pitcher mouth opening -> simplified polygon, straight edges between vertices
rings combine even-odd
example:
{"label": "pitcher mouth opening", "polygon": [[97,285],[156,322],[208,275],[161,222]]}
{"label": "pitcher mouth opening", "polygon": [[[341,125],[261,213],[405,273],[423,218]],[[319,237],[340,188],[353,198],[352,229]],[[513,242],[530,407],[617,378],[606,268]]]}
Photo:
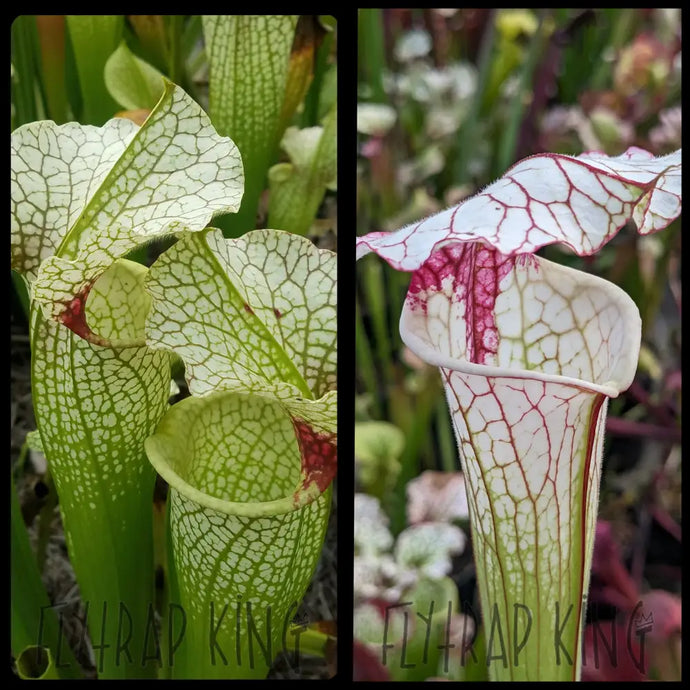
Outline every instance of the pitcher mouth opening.
{"label": "pitcher mouth opening", "polygon": [[[145,443],[147,452],[154,468],[169,485],[173,489],[184,495],[185,498],[211,510],[231,516],[235,516],[251,518],[272,517],[278,517],[298,510],[308,505],[319,498],[323,494],[312,485],[304,489],[301,477],[293,492],[283,497],[269,501],[241,502],[225,500],[198,489],[192,486],[165,463],[159,461],[160,450],[156,450],[157,441],[150,437]],[[296,493],[300,496],[302,500],[295,501]]]}
{"label": "pitcher mouth opening", "polygon": [[[318,499],[322,494],[317,482],[307,482],[297,433],[291,420],[278,401],[263,401],[286,415],[279,418],[281,445],[280,465],[286,473],[279,479],[275,478],[271,489],[237,494],[193,479],[195,463],[200,460],[204,466],[217,469],[221,463],[229,473],[247,482],[267,481],[250,473],[245,478],[243,462],[237,467],[231,457],[219,459],[217,463],[203,461],[203,453],[219,452],[217,448],[199,441],[195,431],[196,419],[204,412],[208,413],[208,406],[217,404],[222,408],[223,398],[246,398],[225,390],[203,398],[188,398],[169,409],[153,435],[145,440],[145,449],[150,463],[171,488],[203,507],[226,515],[252,518],[281,516],[292,512]],[[263,446],[268,449],[270,442]]]}
{"label": "pitcher mouth opening", "polygon": [[[400,332],[403,342],[425,362],[443,368],[477,376],[528,379],[562,384],[614,398],[629,387],[635,377],[641,330],[641,321],[638,308],[629,296],[617,286],[601,278],[535,256],[534,276],[527,275],[511,278],[512,283],[497,291],[497,297],[485,328],[491,327],[494,337],[483,360],[473,358],[474,337],[464,331],[472,327],[472,319],[459,326],[457,335],[444,319],[453,324],[455,306],[471,308],[456,292],[453,285],[447,285],[441,290],[431,290],[425,295],[416,294],[405,301],[400,320]],[[427,309],[438,293],[444,316],[427,324]],[[518,290],[525,305],[522,313],[512,317],[510,312]],[[536,350],[536,344],[547,334],[552,340],[550,352]],[[570,302],[570,325],[566,326],[559,320],[566,300]],[[524,350],[515,357],[511,352],[510,341],[517,341]],[[553,294],[555,305],[552,313],[544,318],[545,306]],[[540,286],[546,286],[546,297],[538,293]],[[533,333],[538,324],[541,328],[539,338]],[[502,350],[503,337],[507,339],[508,349]],[[504,300],[499,311],[498,300]],[[585,311],[579,312],[580,303]]]}
{"label": "pitcher mouth opening", "polygon": [[403,342],[411,351],[425,362],[432,365],[457,372],[484,377],[526,379],[566,385],[599,394],[605,395],[610,398],[615,398],[630,385],[631,381],[624,381],[608,380],[600,384],[578,378],[557,374],[547,374],[535,369],[522,369],[472,363],[462,359],[446,355],[430,347],[424,340],[409,329],[405,328],[405,310],[400,321],[400,331]]}

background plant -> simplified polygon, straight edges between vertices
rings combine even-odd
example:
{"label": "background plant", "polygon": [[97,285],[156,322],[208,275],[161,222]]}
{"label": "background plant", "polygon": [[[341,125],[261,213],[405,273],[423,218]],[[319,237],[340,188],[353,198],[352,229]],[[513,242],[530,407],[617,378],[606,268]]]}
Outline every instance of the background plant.
{"label": "background plant", "polygon": [[[498,11],[480,10],[364,10],[360,12],[359,98],[358,233],[394,229],[460,201],[503,173],[510,164],[527,155],[543,151],[576,154],[592,148],[614,155],[633,144],[662,155],[680,146],[680,105],[678,88],[680,64],[677,17],[665,11],[613,10]],[[607,425],[601,514],[614,519],[617,531],[636,541],[629,549],[640,585],[678,590],[679,487],[680,222],[676,222],[663,233],[647,240],[625,231],[594,257],[579,259],[553,247],[543,251],[543,256],[592,272],[620,285],[635,299],[643,318],[643,347],[638,374],[631,390],[612,404]],[[396,322],[409,279],[374,260],[363,259],[358,266],[356,419],[390,421],[406,434],[396,485],[383,502],[394,534],[404,527],[405,486],[423,469],[455,469],[458,458],[437,375],[402,347]],[[656,540],[667,542],[666,553],[656,551]]]}
{"label": "background plant", "polygon": [[[356,493],[354,508],[355,527],[354,540],[354,660],[356,674],[366,662],[373,667],[364,679],[411,680],[421,680],[438,675],[455,680],[467,679],[469,675],[463,660],[475,632],[475,620],[460,605],[457,587],[449,576],[454,562],[463,554],[467,541],[463,528],[469,519],[463,477],[460,473],[427,472],[408,484],[407,527],[394,539],[388,528],[388,518],[382,511],[379,499],[366,493]],[[444,645],[454,645],[453,652],[444,651]],[[386,660],[381,659],[385,644]]]}
{"label": "background plant", "polygon": [[[78,118],[82,123],[101,124],[123,106],[129,118],[141,123],[162,94],[162,74],[182,83],[208,108],[204,71],[208,71],[209,33],[214,32],[215,37],[234,29],[239,41],[249,27],[237,26],[238,18],[208,18],[216,24],[205,33],[201,17],[25,17],[18,18],[13,27],[13,80],[12,123],[14,128],[27,121],[51,117],[59,123]],[[278,101],[280,119],[268,128],[254,114],[262,105],[259,99],[245,107],[246,120],[261,124],[244,129],[258,140],[271,140],[270,155],[264,156],[265,167],[251,175],[251,184],[263,190],[266,186],[267,166],[280,160],[278,150],[284,128],[291,126],[299,129],[304,123],[320,133],[319,120],[328,114],[335,121],[335,77],[333,25],[326,20],[322,23],[314,17],[290,17],[278,28],[287,34],[283,63],[272,66],[283,86],[273,95]],[[317,240],[335,229],[332,217],[313,223],[319,209],[312,207],[312,217],[303,218],[301,230]],[[330,183],[334,176],[324,159],[334,161],[335,137],[331,128],[331,137],[323,137],[319,153],[310,160],[321,164]],[[49,492],[48,505],[40,506],[43,544],[49,537],[51,516],[55,505],[54,492]],[[169,243],[135,251],[130,257],[147,264]],[[266,222],[266,210],[249,213],[250,224],[231,232],[238,234]],[[217,67],[214,77],[217,89],[232,86],[232,77]],[[210,109],[212,119],[221,121],[230,106],[222,104]],[[319,215],[328,216],[334,211],[332,194],[329,201]],[[264,43],[276,26],[259,26],[257,33],[265,32]],[[44,472],[40,482],[50,488],[50,473]],[[17,466],[17,477],[25,482],[24,466]],[[16,283],[19,300],[25,299],[20,283]],[[255,45],[254,57],[260,61],[261,49]],[[179,363],[176,378],[182,383]],[[249,73],[244,73],[245,84],[250,82]],[[222,46],[226,39],[219,40],[213,45]],[[278,214],[276,225],[284,222]],[[319,187],[322,198],[325,186]]]}

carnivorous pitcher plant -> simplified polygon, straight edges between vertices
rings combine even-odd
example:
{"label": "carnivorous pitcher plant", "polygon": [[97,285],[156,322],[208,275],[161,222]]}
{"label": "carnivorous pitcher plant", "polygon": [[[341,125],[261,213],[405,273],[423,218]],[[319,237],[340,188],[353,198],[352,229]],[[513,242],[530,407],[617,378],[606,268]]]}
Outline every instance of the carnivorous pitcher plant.
{"label": "carnivorous pitcher plant", "polygon": [[640,315],[632,299],[612,282],[546,260],[534,254],[541,246],[559,242],[582,257],[596,252],[630,220],[642,235],[662,230],[681,213],[681,150],[659,158],[633,147],[617,158],[591,152],[577,157],[553,154],[534,155],[515,164],[503,177],[460,205],[392,233],[373,232],[357,240],[357,257],[373,251],[398,270],[413,272],[400,322],[401,338],[414,353],[440,369],[466,478],[481,604],[492,658],[488,671],[493,680],[579,680],[584,605],[588,590],[595,527],[607,402],[630,386],[637,366],[641,334]]}
{"label": "carnivorous pitcher plant", "polygon": [[[219,136],[203,109],[180,88],[167,81],[162,98],[141,127],[126,119],[112,119],[101,127],[33,121],[12,133],[12,266],[28,283],[31,300],[32,391],[40,440],[56,483],[69,553],[83,598],[99,677],[264,677],[277,651],[292,642],[288,629],[316,566],[327,521],[336,459],[335,254],[317,248],[307,239],[276,230],[257,230],[230,241],[208,225],[215,214],[236,212],[243,196],[245,166],[231,138]],[[161,611],[167,648],[158,644],[154,609],[153,504],[154,467],[170,485],[168,525],[172,561],[170,603],[175,611]],[[178,239],[149,269],[125,258],[128,252],[155,239],[173,235]],[[172,353],[182,358],[191,397],[169,407]]]}

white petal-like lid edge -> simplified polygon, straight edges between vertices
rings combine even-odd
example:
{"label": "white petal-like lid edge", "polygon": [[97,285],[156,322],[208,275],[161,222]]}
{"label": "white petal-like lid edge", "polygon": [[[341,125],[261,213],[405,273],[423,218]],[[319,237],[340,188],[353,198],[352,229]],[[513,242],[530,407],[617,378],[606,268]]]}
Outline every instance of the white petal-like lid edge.
{"label": "white petal-like lid edge", "polygon": [[681,212],[681,149],[657,159],[643,149],[631,148],[619,157],[611,157],[597,153],[589,153],[576,157],[549,153],[532,156],[517,163],[502,177],[474,196],[455,206],[393,232],[373,232],[357,239],[357,260],[369,252],[375,252],[397,270],[412,271],[421,266],[432,253],[449,244],[465,242],[482,242],[506,255],[529,254],[548,244],[562,243],[580,255],[591,255],[609,241],[629,219],[634,220],[641,235],[657,232],[671,223]]}

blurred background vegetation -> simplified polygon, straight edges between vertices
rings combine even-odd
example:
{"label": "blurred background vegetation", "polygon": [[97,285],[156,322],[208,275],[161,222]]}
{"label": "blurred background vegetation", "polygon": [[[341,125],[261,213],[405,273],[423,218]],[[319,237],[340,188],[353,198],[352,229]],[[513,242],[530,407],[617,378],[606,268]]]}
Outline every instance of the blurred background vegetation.
{"label": "blurred background vegetation", "polygon": [[[516,161],[542,151],[576,155],[593,149],[617,156],[633,145],[662,156],[681,147],[681,30],[679,9],[432,10],[390,9],[359,11],[357,234],[394,229],[456,204],[499,177]],[[658,587],[680,595],[681,539],[680,489],[681,333],[681,219],[660,233],[643,238],[627,226],[595,256],[580,258],[554,245],[538,252],[545,257],[606,278],[626,290],[638,305],[644,325],[639,370],[631,389],[610,403],[601,492],[600,518],[610,520],[626,566],[640,591]],[[370,255],[357,264],[356,397],[356,489],[380,499],[393,536],[406,529],[406,486],[425,470],[456,472],[461,467],[438,372],[417,359],[401,342],[397,325],[410,278]],[[371,421],[386,423],[372,439]]]}

